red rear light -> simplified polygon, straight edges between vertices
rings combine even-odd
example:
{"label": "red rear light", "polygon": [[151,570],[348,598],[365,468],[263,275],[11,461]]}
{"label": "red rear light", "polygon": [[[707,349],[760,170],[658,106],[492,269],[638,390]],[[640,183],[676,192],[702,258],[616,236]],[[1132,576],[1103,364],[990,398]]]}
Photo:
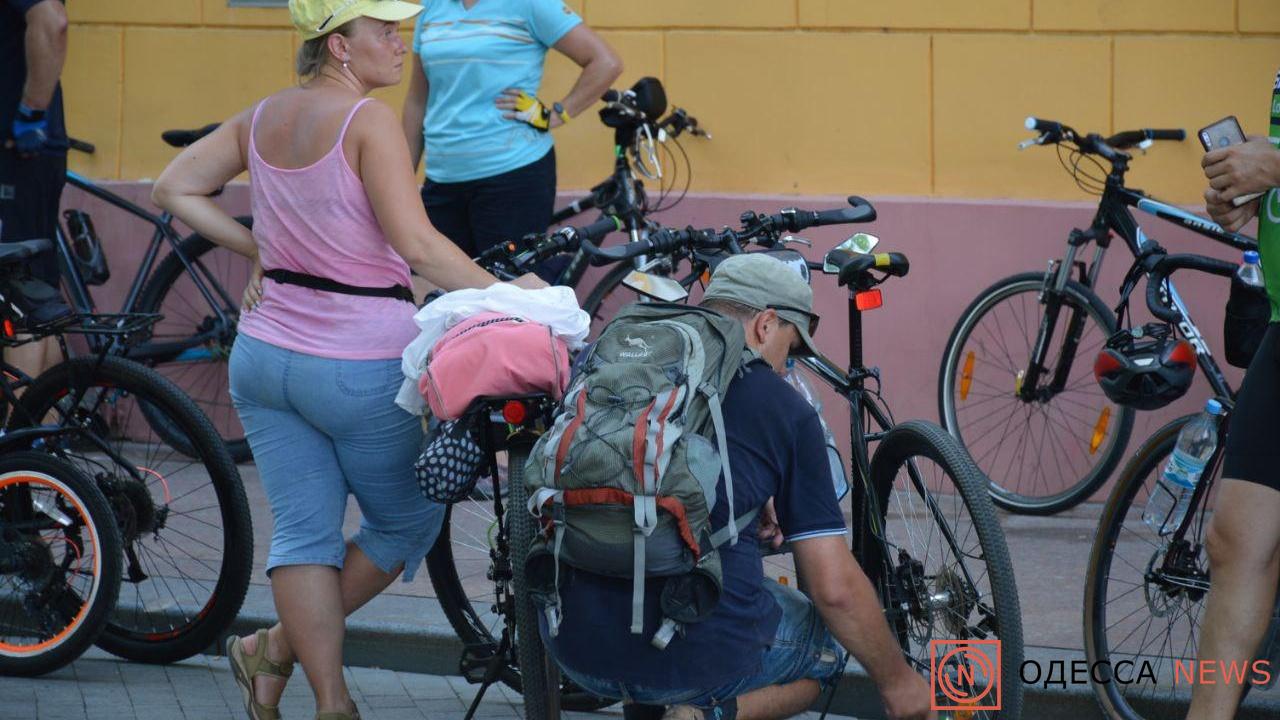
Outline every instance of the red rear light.
{"label": "red rear light", "polygon": [[527,408],[523,402],[515,400],[510,400],[503,406],[502,415],[507,424],[518,425],[523,424],[527,416]]}
{"label": "red rear light", "polygon": [[1104,350],[1098,354],[1093,369],[1096,380],[1101,380],[1107,375],[1118,370],[1122,367],[1121,362],[1111,353]]}
{"label": "red rear light", "polygon": [[1168,357],[1170,362],[1188,365],[1190,368],[1195,369],[1197,362],[1195,351],[1189,342],[1185,340],[1180,340],[1170,352]]}
{"label": "red rear light", "polygon": [[882,307],[883,301],[880,289],[873,289],[856,293],[855,298],[855,304],[858,311],[866,311]]}
{"label": "red rear light", "polygon": [[13,338],[15,335],[15,329],[13,324],[10,319],[3,319],[3,330],[5,337],[9,338]]}

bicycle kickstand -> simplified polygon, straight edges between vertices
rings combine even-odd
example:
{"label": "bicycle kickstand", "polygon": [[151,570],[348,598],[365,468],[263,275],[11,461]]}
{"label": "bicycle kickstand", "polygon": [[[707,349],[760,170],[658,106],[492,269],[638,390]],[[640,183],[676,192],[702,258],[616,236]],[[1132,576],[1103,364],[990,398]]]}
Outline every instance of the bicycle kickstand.
{"label": "bicycle kickstand", "polygon": [[488,689],[499,681],[511,646],[510,635],[509,631],[504,629],[500,642],[486,666],[482,680],[475,696],[463,719],[464,720],[472,720]]}

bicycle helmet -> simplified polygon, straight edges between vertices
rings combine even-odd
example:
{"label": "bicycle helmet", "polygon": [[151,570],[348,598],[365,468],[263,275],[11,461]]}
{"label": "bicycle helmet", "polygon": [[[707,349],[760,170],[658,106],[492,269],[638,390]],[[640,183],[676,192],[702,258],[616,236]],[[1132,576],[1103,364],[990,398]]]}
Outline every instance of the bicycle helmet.
{"label": "bicycle helmet", "polygon": [[1170,325],[1151,323],[1139,328],[1122,330],[1110,337],[1094,362],[1094,375],[1107,397],[1118,404],[1141,410],[1154,410],[1164,407],[1185,394],[1193,381],[1197,365],[1196,354],[1188,340],[1176,338]]}

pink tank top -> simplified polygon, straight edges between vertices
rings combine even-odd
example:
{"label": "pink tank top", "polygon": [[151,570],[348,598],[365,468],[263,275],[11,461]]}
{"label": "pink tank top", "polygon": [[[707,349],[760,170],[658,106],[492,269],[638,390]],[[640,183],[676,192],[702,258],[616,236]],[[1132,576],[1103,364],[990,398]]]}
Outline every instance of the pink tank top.
{"label": "pink tank top", "polygon": [[[255,110],[250,132],[249,164],[254,236],[264,269],[283,269],[328,278],[350,285],[373,287],[411,284],[408,265],[387,243],[362,183],[345,158],[343,140],[354,115],[370,98],[357,102],[345,120],[333,149],[315,163],[299,169],[278,168],[266,163],[258,153],[253,135],[265,100]],[[365,297],[315,290],[264,279],[264,296],[260,306],[240,317],[239,331],[264,342],[306,354],[339,359],[396,359],[418,332],[412,320],[416,306],[393,298]]]}

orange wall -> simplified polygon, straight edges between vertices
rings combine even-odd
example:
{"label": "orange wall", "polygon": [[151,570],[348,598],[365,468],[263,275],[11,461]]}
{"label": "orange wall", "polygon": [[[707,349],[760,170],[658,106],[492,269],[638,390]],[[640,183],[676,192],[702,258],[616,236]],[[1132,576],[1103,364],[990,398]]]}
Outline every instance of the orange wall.
{"label": "orange wall", "polygon": [[[663,79],[671,102],[688,108],[715,136],[711,143],[691,138],[683,144],[694,162],[694,189],[712,192],[901,195],[1075,199],[1083,197],[1047,148],[1016,152],[1025,115],[1035,114],[1104,133],[1135,127],[1186,127],[1190,132],[1226,114],[1238,114],[1247,132],[1265,134],[1271,82],[1280,64],[1280,2],[1269,0],[750,0],[568,0],[621,54],[627,66],[621,85],[648,74]],[[77,0],[68,6],[72,21],[70,58],[65,77],[70,131],[98,146],[97,156],[73,158],[73,167],[93,176],[134,180],[154,177],[175,152],[158,141],[160,130],[220,120],[290,82],[295,40],[284,9],[230,9],[224,0]],[[1200,195],[1199,146],[1193,139],[1179,146],[1158,146],[1135,163],[1133,184],[1173,200],[1195,202]],[[610,135],[589,113],[558,133],[561,188],[588,187],[609,171]],[[541,95],[551,99],[566,94],[577,68],[553,52]],[[398,108],[404,87],[379,93]]]}

